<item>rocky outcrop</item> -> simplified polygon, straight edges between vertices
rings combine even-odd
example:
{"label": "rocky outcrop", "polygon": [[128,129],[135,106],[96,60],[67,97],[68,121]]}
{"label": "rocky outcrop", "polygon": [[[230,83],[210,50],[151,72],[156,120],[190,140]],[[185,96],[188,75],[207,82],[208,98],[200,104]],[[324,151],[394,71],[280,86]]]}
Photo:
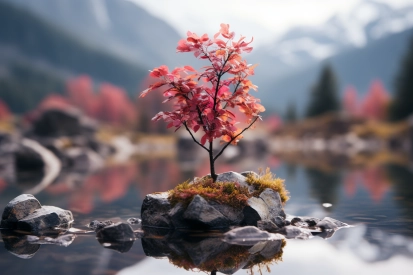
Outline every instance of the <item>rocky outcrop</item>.
{"label": "rocky outcrop", "polygon": [[3,212],[0,226],[5,229],[13,229],[36,235],[48,231],[56,231],[57,229],[64,230],[70,228],[73,221],[73,216],[71,212],[54,206],[41,206],[40,202],[33,196],[28,194],[23,194],[9,202]]}
{"label": "rocky outcrop", "polygon": [[[252,197],[248,199],[247,203],[244,207],[238,208],[207,199],[199,195],[195,195],[187,206],[179,202],[173,206],[170,201],[168,192],[150,194],[144,199],[141,210],[142,225],[145,227],[176,228],[197,228],[208,229],[227,228],[231,226],[251,225],[256,226],[259,221],[266,221],[271,222],[277,226],[281,227],[285,225],[285,215],[279,193],[267,187],[258,197]],[[252,194],[255,190],[254,186],[248,184],[246,180],[246,176],[254,172],[249,171],[244,173],[228,172],[217,175],[217,182],[232,182],[247,189]]]}

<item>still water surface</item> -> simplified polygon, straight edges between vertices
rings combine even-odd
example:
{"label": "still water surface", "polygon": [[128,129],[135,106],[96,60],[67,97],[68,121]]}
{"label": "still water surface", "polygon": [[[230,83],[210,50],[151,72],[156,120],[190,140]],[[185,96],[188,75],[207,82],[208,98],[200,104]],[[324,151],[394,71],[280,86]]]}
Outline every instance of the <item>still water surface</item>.
{"label": "still water surface", "polygon": [[[356,226],[352,228],[340,230],[329,239],[313,238],[309,240],[288,240],[284,250],[283,261],[269,267],[272,274],[412,274],[413,266],[413,169],[395,165],[383,165],[375,167],[360,167],[355,170],[346,169],[325,171],[286,164],[272,157],[268,157],[258,160],[245,160],[241,163],[221,162],[219,172],[233,170],[238,172],[268,167],[279,177],[286,179],[286,186],[291,196],[285,207],[286,213],[298,216],[309,216],[321,218],[328,216]],[[201,176],[208,173],[208,164],[203,160],[181,161],[171,158],[154,158],[134,161],[121,165],[112,166],[90,175],[67,173],[52,185],[35,195],[43,205],[52,205],[71,210],[75,220],[73,226],[80,229],[88,229],[84,226],[93,220],[126,221],[129,217],[140,217],[140,207],[146,194],[157,191],[166,191],[182,181],[197,176]],[[102,247],[93,233],[78,235],[70,246],[64,247],[53,245],[43,245],[31,259],[22,259],[12,254],[0,244],[0,274],[123,274],[195,274],[193,272],[178,268],[169,263],[167,259],[157,259],[145,256],[140,239],[136,240],[129,252],[121,253]],[[4,208],[7,203],[22,192],[30,183],[20,186],[0,180],[0,209]],[[247,270],[240,270],[235,274],[247,274]],[[327,202],[332,207],[325,207]]]}

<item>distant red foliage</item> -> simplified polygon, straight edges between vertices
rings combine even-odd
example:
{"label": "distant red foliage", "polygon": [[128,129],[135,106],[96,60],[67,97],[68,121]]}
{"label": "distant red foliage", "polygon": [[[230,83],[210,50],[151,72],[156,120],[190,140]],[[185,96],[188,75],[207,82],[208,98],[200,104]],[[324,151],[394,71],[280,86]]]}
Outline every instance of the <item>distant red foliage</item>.
{"label": "distant red foliage", "polygon": [[368,119],[379,120],[383,120],[387,118],[389,102],[390,102],[390,96],[379,79],[375,79],[371,84],[369,89],[367,93],[362,100],[358,98],[356,89],[352,86],[347,87],[344,93],[343,101],[344,111],[349,115],[353,117],[360,117]]}
{"label": "distant red foliage", "polygon": [[377,79],[373,81],[366,96],[361,104],[361,112],[362,116],[369,119],[382,120],[387,118],[388,111],[388,107],[390,100],[389,94],[384,87],[381,81]]}
{"label": "distant red foliage", "polygon": [[11,115],[11,113],[7,105],[0,99],[0,121],[9,119]]}
{"label": "distant red foliage", "polygon": [[129,99],[125,90],[108,83],[102,83],[99,87],[97,93],[94,92],[93,83],[90,77],[84,75],[79,77],[69,80],[67,84],[68,99],[70,103],[83,111],[89,116],[108,123],[116,125],[130,125],[135,121],[137,116],[135,107]]}

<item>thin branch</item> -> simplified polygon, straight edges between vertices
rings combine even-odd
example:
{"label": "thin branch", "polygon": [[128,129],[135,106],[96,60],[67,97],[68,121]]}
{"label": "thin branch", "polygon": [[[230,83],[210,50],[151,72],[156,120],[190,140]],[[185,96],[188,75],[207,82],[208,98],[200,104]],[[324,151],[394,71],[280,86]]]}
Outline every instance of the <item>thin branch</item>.
{"label": "thin branch", "polygon": [[188,127],[185,121],[183,124],[191,136],[194,142],[196,143],[203,148],[208,152],[209,152],[209,149],[207,148],[195,139],[194,135],[192,133]]}
{"label": "thin branch", "polygon": [[214,161],[218,158],[229,145],[239,136],[247,130],[256,122],[259,117],[260,116],[256,116],[254,120],[255,121],[252,121],[250,125],[242,130],[240,133],[232,138],[231,139],[221,150],[214,158]]}

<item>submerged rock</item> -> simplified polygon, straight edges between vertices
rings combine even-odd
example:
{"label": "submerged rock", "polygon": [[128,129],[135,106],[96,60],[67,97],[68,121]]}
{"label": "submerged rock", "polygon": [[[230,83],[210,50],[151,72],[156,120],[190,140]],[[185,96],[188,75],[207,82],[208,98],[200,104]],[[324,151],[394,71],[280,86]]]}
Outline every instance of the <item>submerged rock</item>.
{"label": "submerged rock", "polygon": [[120,222],[113,224],[109,225],[102,228],[97,231],[97,238],[100,239],[110,242],[117,242],[134,241],[135,239],[135,235],[132,228],[130,224]]}
{"label": "submerged rock", "polygon": [[45,231],[52,231],[57,229],[68,229],[73,221],[73,216],[71,212],[54,206],[41,206],[40,202],[33,196],[29,194],[23,194],[9,202],[3,212],[1,224],[1,227],[9,229],[14,229],[26,232],[32,234],[39,234]]}
{"label": "submerged rock", "polygon": [[129,251],[133,244],[135,240],[135,235],[132,228],[130,224],[124,223],[119,222],[119,223],[108,225],[104,227],[97,230],[96,236],[99,242],[106,248],[110,249],[115,250],[122,253]]}
{"label": "submerged rock", "polygon": [[89,228],[95,231],[96,232],[103,228],[114,224],[115,223],[110,220],[109,220],[101,222],[97,220],[95,220],[91,222],[86,226]]}

